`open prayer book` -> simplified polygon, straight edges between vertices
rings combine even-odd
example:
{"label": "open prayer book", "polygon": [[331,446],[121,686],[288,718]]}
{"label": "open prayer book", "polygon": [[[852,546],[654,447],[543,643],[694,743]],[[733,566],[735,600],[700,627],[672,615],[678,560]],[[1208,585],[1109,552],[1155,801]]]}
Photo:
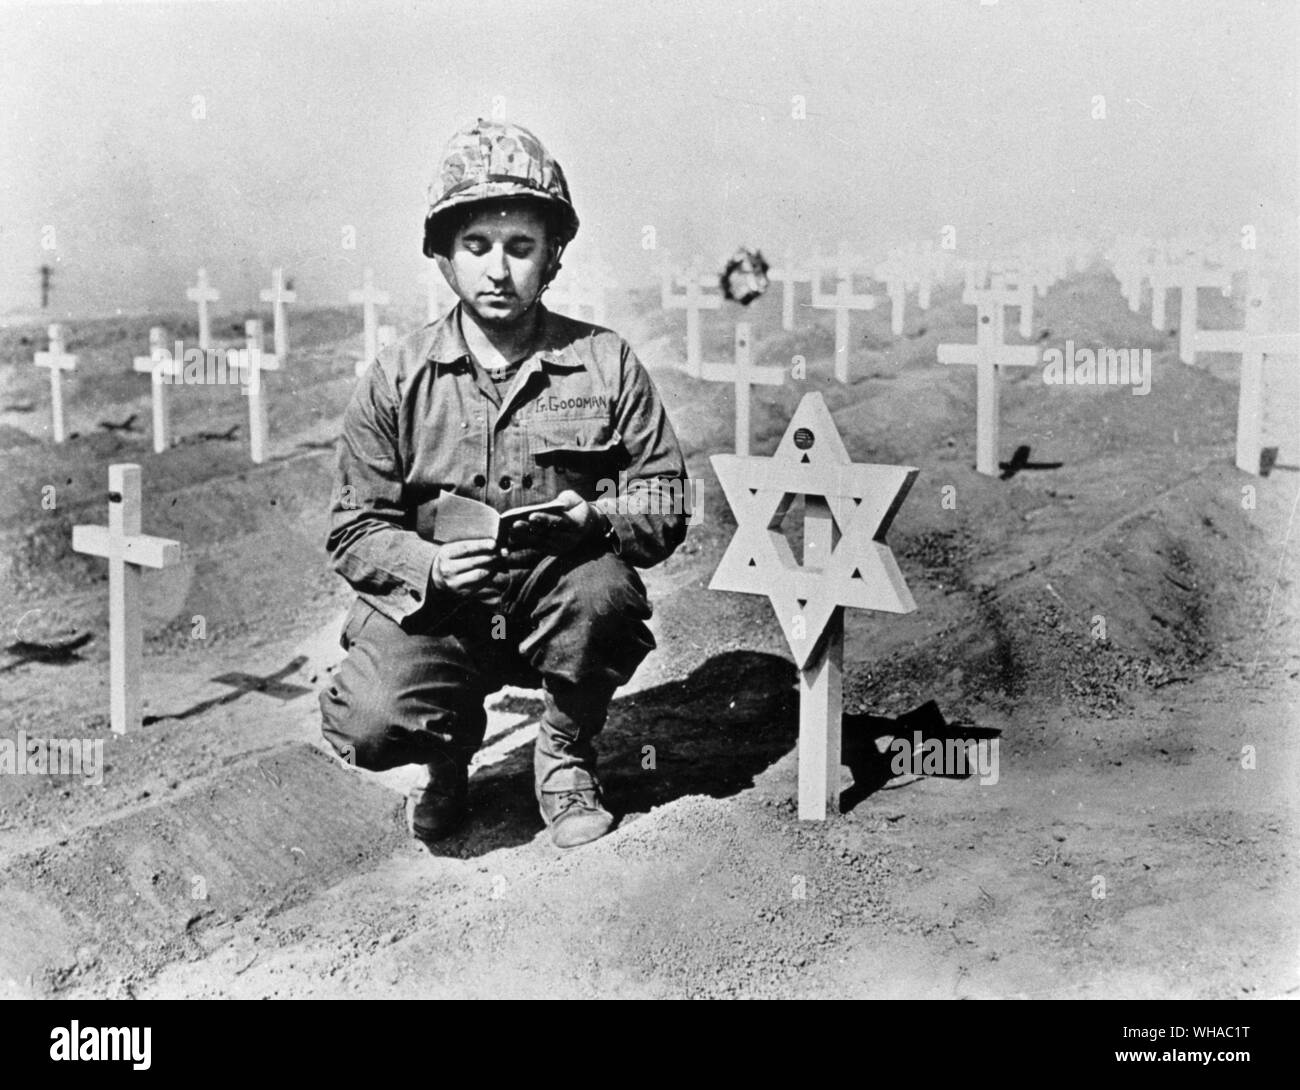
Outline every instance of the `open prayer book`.
{"label": "open prayer book", "polygon": [[500,512],[488,505],[474,499],[446,491],[420,511],[418,531],[422,536],[437,543],[478,538],[490,538],[495,540],[498,547],[505,546],[510,524],[535,512],[564,512],[567,504],[555,500],[513,508]]}

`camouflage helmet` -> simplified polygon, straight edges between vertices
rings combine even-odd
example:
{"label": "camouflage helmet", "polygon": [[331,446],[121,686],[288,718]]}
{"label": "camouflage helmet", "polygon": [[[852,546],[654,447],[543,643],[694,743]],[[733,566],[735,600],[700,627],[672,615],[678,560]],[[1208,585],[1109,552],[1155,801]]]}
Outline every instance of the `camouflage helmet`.
{"label": "camouflage helmet", "polygon": [[577,233],[579,222],[561,166],[547,151],[535,135],[523,127],[509,123],[480,119],[458,131],[449,141],[428,191],[429,206],[425,222],[424,255],[433,258],[439,225],[444,223],[449,213],[475,202],[500,199],[530,199],[541,203],[554,212],[562,244],[567,244]]}

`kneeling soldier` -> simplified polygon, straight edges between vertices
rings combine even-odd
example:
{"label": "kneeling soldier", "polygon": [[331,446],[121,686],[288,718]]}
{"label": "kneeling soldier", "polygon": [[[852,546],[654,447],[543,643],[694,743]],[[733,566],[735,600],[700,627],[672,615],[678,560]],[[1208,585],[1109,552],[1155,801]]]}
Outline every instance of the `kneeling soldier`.
{"label": "kneeling soldier", "polygon": [[[347,656],[321,699],[325,737],[358,766],[376,771],[416,762],[428,770],[407,804],[412,832],[426,841],[446,835],[465,818],[469,761],[484,739],[486,696],[508,683],[543,688],[546,706],[535,748],[535,788],[540,811],[558,847],[578,846],[606,834],[615,821],[602,802],[593,740],[604,724],[611,697],[654,646],[645,589],[637,571],[669,556],[686,535],[685,462],[650,378],[626,343],[612,331],[551,313],[539,302],[579,224],[561,168],[531,133],[518,126],[481,120],[454,135],[431,187],[423,244],[460,300],[446,316],[382,350],[358,385],[344,419],[328,544],[334,567],[358,593],[341,638]],[[438,512],[448,494],[479,501],[499,511],[558,499],[560,508],[510,522],[504,544],[489,536],[459,538],[445,509],[441,533]]]}

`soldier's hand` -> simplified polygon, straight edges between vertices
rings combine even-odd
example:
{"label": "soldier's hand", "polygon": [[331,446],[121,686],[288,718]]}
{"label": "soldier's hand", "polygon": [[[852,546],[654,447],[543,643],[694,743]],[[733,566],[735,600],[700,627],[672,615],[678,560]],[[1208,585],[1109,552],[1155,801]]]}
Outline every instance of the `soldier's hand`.
{"label": "soldier's hand", "polygon": [[448,542],[439,547],[432,566],[430,581],[436,590],[467,596],[472,596],[489,588],[491,578],[495,570],[495,542],[489,538]]}
{"label": "soldier's hand", "polygon": [[561,512],[535,512],[511,525],[509,532],[509,541],[512,546],[520,548],[536,548],[551,554],[562,554],[586,542],[599,528],[600,516],[593,506],[572,490],[565,490],[555,497],[557,501],[567,503],[567,508]]}

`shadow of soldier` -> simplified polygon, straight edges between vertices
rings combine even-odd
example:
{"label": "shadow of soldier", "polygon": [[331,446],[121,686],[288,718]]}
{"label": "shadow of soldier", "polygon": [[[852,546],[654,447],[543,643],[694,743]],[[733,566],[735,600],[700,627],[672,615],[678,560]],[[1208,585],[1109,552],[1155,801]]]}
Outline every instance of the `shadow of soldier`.
{"label": "shadow of soldier", "polygon": [[[710,658],[686,678],[615,698],[606,727],[598,737],[599,771],[608,804],[619,815],[639,814],[690,794],[725,798],[754,785],[754,778],[792,750],[798,737],[798,699],[795,669],[790,661],[770,654],[734,650]],[[428,847],[436,855],[467,857],[531,841],[543,828],[533,794],[532,744],[517,749],[504,760],[481,769],[470,778],[469,819],[457,833]]]}
{"label": "shadow of soldier", "polygon": [[[712,657],[685,678],[615,699],[598,742],[600,774],[608,805],[619,815],[637,815],[691,794],[724,799],[754,786],[757,777],[796,748],[798,733],[797,671],[788,659],[759,652],[731,651]],[[533,795],[532,744],[515,749],[504,760],[480,769],[471,776],[468,820],[456,834],[426,847],[435,855],[465,858],[533,841],[544,828]],[[900,785],[890,750],[881,745],[890,738],[972,741],[996,737],[997,731],[947,722],[933,700],[895,719],[864,714],[843,716],[843,758],[855,781],[842,793],[840,809],[846,813],[881,788]]]}

